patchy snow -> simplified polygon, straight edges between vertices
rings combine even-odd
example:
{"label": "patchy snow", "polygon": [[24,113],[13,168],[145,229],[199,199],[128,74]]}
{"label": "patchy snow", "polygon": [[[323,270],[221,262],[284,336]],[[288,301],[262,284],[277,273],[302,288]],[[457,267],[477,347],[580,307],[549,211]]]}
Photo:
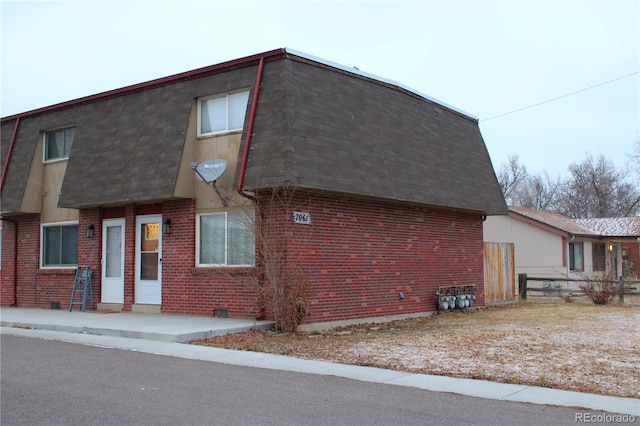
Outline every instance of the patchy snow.
{"label": "patchy snow", "polygon": [[635,237],[640,236],[640,217],[621,217],[617,218],[605,218],[583,219],[576,219],[575,222],[580,225],[593,231],[602,236],[617,237]]}
{"label": "patchy snow", "polygon": [[359,342],[343,352],[344,356],[360,360],[367,365],[378,365],[399,370],[423,373],[482,379],[632,397],[640,397],[638,359],[640,352],[640,337],[638,333],[640,314],[636,313],[632,315],[612,314],[601,316],[585,315],[567,325],[543,322],[543,327],[531,327],[529,323],[497,326],[490,330],[454,330],[450,333],[427,334],[409,339],[404,336]]}
{"label": "patchy snow", "polygon": [[636,304],[625,306],[614,305],[596,306],[591,303],[528,303],[476,311],[456,311],[424,318],[387,323],[358,325],[316,334],[275,335],[263,332],[256,332],[217,337],[198,343],[213,346],[277,353],[311,359],[323,359],[348,364],[363,365],[419,373],[451,376],[530,385],[617,396],[640,398],[640,307]]}

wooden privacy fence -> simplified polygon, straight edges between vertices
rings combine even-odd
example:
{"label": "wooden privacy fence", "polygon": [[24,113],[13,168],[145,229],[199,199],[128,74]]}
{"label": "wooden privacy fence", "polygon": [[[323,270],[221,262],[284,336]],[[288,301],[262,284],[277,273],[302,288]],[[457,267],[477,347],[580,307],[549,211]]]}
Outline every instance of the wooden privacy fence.
{"label": "wooden privacy fence", "polygon": [[494,243],[486,242],[484,245],[484,297],[485,305],[489,305],[515,301],[515,277],[514,254],[514,243]]}

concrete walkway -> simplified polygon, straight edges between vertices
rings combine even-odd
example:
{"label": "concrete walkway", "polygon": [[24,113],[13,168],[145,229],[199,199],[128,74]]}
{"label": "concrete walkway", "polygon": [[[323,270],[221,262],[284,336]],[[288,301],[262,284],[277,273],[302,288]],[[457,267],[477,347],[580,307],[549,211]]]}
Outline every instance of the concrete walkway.
{"label": "concrete walkway", "polygon": [[487,381],[418,374],[368,367],[345,365],[326,361],[308,360],[285,356],[183,344],[182,342],[224,334],[244,331],[254,328],[268,329],[273,324],[263,321],[163,314],[119,313],[107,313],[11,308],[0,308],[1,333],[137,351],[183,358],[237,365],[343,377],[361,381],[382,383],[491,399],[570,407],[575,408],[577,412],[592,410],[631,415],[640,418],[640,399],[623,398],[521,385],[496,383]]}

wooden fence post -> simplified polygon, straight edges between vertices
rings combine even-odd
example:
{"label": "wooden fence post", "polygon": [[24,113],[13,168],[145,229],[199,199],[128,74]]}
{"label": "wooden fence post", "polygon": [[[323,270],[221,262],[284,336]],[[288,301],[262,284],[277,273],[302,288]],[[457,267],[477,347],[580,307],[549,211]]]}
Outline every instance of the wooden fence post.
{"label": "wooden fence post", "polygon": [[525,273],[521,273],[518,275],[519,289],[520,296],[522,300],[526,300],[527,298],[527,274]]}
{"label": "wooden fence post", "polygon": [[624,303],[624,280],[622,276],[620,276],[619,279],[619,301],[620,303]]}

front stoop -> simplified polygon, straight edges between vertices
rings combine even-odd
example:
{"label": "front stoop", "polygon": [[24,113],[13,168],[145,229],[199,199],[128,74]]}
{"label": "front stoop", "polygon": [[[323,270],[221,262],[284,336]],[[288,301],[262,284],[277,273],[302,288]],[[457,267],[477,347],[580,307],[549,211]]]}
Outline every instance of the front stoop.
{"label": "front stoop", "polygon": [[161,305],[141,304],[133,304],[132,307],[132,312],[141,313],[153,314],[157,314],[161,313]]}
{"label": "front stoop", "polygon": [[125,304],[119,303],[98,303],[97,306],[97,311],[102,312],[122,312],[124,305]]}

